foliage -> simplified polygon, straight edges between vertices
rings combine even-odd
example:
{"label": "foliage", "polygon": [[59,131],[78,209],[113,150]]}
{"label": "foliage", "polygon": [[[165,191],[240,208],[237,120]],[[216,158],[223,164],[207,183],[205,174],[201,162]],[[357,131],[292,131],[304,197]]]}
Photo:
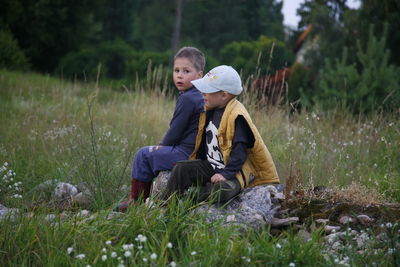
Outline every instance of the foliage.
{"label": "foliage", "polygon": [[305,64],[311,68],[314,74],[317,74],[323,65],[326,58],[334,58],[341,53],[342,47],[348,44],[348,40],[343,26],[343,20],[344,14],[348,9],[345,5],[346,0],[308,0],[301,4],[297,12],[301,17],[299,24],[299,28],[304,29],[309,23],[314,27],[307,40],[317,40],[317,45],[311,46],[307,51],[305,55]]}
{"label": "foliage", "polygon": [[[355,266],[377,263],[390,266],[398,264],[399,225],[386,226],[375,230],[380,234],[379,238],[371,238],[362,255],[357,251],[355,236],[347,235],[348,245],[342,242],[335,245],[327,243],[318,229],[312,233],[310,241],[290,230],[277,236],[269,230],[242,232],[240,228],[223,226],[219,222],[207,223],[202,217],[193,215],[193,202],[173,200],[168,206],[137,204],[124,215],[111,218],[111,207],[125,197],[130,183],[129,169],[133,155],[141,146],[159,143],[173,113],[174,100],[154,92],[153,87],[145,87],[143,91],[118,92],[89,83],[71,83],[42,75],[0,70],[0,124],[5,125],[0,132],[0,164],[8,163],[2,175],[12,170],[13,181],[18,181],[18,198],[11,196],[7,206],[22,210],[0,220],[0,262],[5,266],[59,266],[114,266],[122,262],[127,265],[164,266],[173,262],[180,266],[283,266],[331,266],[351,264]],[[252,100],[246,89],[244,94],[249,100],[245,103],[276,164],[283,183],[288,176],[296,174],[303,185],[347,186],[355,182],[376,190],[386,198],[400,202],[400,166],[398,162],[398,148],[400,144],[399,113],[375,113],[355,118],[345,110],[322,112],[288,114],[281,110],[266,111],[252,108]],[[30,193],[38,184],[51,179],[77,184],[83,182],[89,184],[94,197],[91,216],[83,217],[73,209],[62,212],[44,206],[27,208],[27,203],[31,203]]]}
{"label": "foliage", "polygon": [[334,108],[334,104],[340,101],[344,102],[346,106],[352,108],[357,112],[365,112],[381,108],[385,110],[397,109],[400,105],[400,80],[398,76],[400,69],[389,63],[390,53],[386,47],[386,34],[379,40],[374,36],[372,27],[370,27],[370,33],[368,43],[364,49],[358,41],[357,63],[349,63],[347,59],[347,51],[343,50],[343,55],[341,60],[337,59],[334,65],[327,58],[326,65],[321,71],[318,83],[319,92],[315,96],[316,101],[320,103],[326,108]]}
{"label": "foliage", "polygon": [[[386,30],[387,32],[387,47],[390,51],[391,55],[389,62],[398,66],[400,66],[400,52],[399,48],[400,38],[400,32],[398,31],[398,27],[400,19],[400,5],[399,1],[395,0],[387,0],[383,1],[375,0],[365,0],[361,2],[361,6],[358,17],[357,16],[359,26],[357,30],[361,33],[364,39],[368,39],[369,37],[368,27],[364,26],[370,24],[374,25],[375,33],[377,37],[381,37]],[[388,29],[384,30],[386,26]]]}
{"label": "foliage", "polygon": [[300,104],[302,104],[309,107],[312,103],[306,101],[308,100],[307,96],[314,95],[312,91],[314,87],[313,85],[312,74],[309,68],[305,67],[302,63],[294,63],[291,67],[290,75],[288,81],[288,87],[289,89],[288,94],[288,98],[289,102],[295,102],[300,100]]}
{"label": "foliage", "polygon": [[273,38],[269,38],[265,36],[260,36],[258,40],[253,42],[248,42],[244,41],[240,42],[234,42],[227,45],[221,50],[221,62],[232,66],[238,70],[242,70],[245,77],[259,69],[261,74],[264,75],[273,73],[277,70],[289,65],[293,62],[294,57],[290,50],[286,47],[285,43]]}
{"label": "foliage", "polygon": [[41,0],[39,1],[7,0],[2,2],[0,12],[0,24],[4,27],[8,27],[20,46],[25,52],[32,65],[33,69],[46,72],[53,71],[62,57],[68,52],[77,50],[84,44],[95,38],[99,28],[98,21],[96,16],[102,5],[102,1],[90,0],[75,1],[59,0]]}
{"label": "foliage", "polygon": [[209,0],[196,0],[194,1],[187,1],[184,8],[182,31],[182,43],[192,43],[197,45],[202,48],[210,49],[211,55],[217,57],[220,50],[226,45],[235,41],[255,41],[261,34],[282,41],[284,37],[283,27],[282,2],[274,0],[269,0],[265,1],[257,0],[244,1],[244,2],[228,0],[217,1]]}
{"label": "foliage", "polygon": [[26,70],[30,67],[27,59],[24,53],[20,48],[17,41],[13,37],[9,31],[0,29],[0,68],[7,68],[11,70]]}
{"label": "foliage", "polygon": [[[98,72],[100,69],[102,78],[115,79],[125,79],[133,81],[137,77],[145,77],[149,62],[153,65],[167,65],[171,54],[167,52],[160,53],[156,52],[136,51],[128,44],[120,39],[104,42],[95,47],[91,47],[85,48],[78,52],[70,53],[64,57],[59,68],[59,72],[62,72],[64,77],[81,79],[94,81],[97,77]],[[101,69],[98,68],[101,64]]]}
{"label": "foliage", "polygon": [[104,4],[100,12],[100,15],[102,24],[100,36],[101,41],[108,41],[113,40],[120,39],[130,44],[133,44],[133,22],[139,14],[140,9],[140,1],[136,0],[120,1],[107,0],[103,0]]}

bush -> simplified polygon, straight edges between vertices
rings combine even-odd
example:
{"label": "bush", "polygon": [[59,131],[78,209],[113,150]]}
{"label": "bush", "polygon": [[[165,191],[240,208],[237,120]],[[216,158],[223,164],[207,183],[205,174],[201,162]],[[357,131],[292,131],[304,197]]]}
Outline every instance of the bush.
{"label": "bush", "polygon": [[159,52],[139,51],[135,50],[128,44],[121,40],[102,42],[100,45],[93,47],[88,47],[77,52],[72,52],[66,55],[61,61],[58,71],[68,78],[74,78],[80,80],[96,80],[100,64],[101,78],[116,80],[126,79],[134,81],[135,77],[145,78],[148,66],[151,62],[152,66],[162,65],[167,66],[170,58],[170,52]]}
{"label": "bush", "polygon": [[313,93],[313,82],[311,70],[300,63],[296,63],[292,65],[288,82],[288,98],[289,102],[294,102],[299,100],[302,105],[308,106],[307,97],[303,97]]}
{"label": "bush", "polygon": [[242,70],[245,75],[253,74],[258,68],[261,75],[275,73],[275,71],[291,64],[294,59],[293,53],[287,48],[285,43],[274,38],[269,38],[261,35],[257,41],[249,42],[245,41],[239,42],[233,42],[225,46],[221,51],[221,62],[224,64],[230,65],[238,70]]}
{"label": "bush", "polygon": [[20,48],[17,41],[15,40],[10,32],[6,30],[0,30],[0,68],[5,68],[11,70],[25,70],[29,69],[29,63],[27,58],[24,53]]}
{"label": "bush", "polygon": [[99,46],[85,48],[77,52],[68,53],[61,61],[58,71],[68,78],[75,78],[81,80],[95,80],[99,69],[99,65],[101,64],[100,74],[106,78],[117,79],[122,79],[127,75],[128,65],[134,54],[133,49],[128,44],[121,40],[102,42]]}
{"label": "bush", "polygon": [[171,55],[169,51],[163,52],[140,51],[135,51],[132,57],[129,62],[128,69],[128,74],[130,79],[133,79],[137,75],[144,78],[146,75],[147,69],[149,65],[153,66],[157,66],[162,65],[166,67],[168,66]]}
{"label": "bush", "polygon": [[326,60],[325,67],[321,70],[317,85],[320,91],[315,97],[315,101],[320,103],[324,109],[329,109],[334,108],[338,102],[342,102],[356,112],[367,112],[378,109],[389,110],[398,108],[400,105],[400,80],[398,74],[400,70],[399,68],[389,63],[390,53],[386,46],[386,34],[379,40],[374,36],[372,27],[371,26],[368,43],[364,49],[360,42],[357,43],[357,61],[351,63],[347,62],[347,49],[343,50],[342,60],[336,59],[334,64],[330,60]]}

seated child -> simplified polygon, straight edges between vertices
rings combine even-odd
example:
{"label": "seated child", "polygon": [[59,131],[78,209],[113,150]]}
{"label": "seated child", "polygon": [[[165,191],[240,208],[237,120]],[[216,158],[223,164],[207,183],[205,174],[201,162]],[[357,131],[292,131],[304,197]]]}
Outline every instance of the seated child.
{"label": "seated child", "polygon": [[115,209],[119,211],[125,211],[130,202],[137,200],[141,197],[145,199],[149,196],[152,180],[157,176],[160,171],[167,170],[171,170],[177,161],[188,159],[189,155],[194,151],[195,140],[198,128],[198,120],[204,104],[201,93],[192,86],[191,81],[202,77],[205,64],[205,58],[202,52],[193,47],[182,47],[176,54],[174,58],[173,77],[174,84],[179,91],[179,97],[177,98],[175,110],[168,129],[159,145],[142,147],[135,155],[133,162],[132,173],[132,186],[129,200],[122,203]]}
{"label": "seated child", "polygon": [[222,65],[213,69],[202,78],[191,82],[203,95],[206,110],[201,115],[199,121],[199,129],[197,135],[195,149],[189,160],[177,162],[171,173],[164,198],[165,199],[175,192],[182,194],[185,189],[195,185],[199,185],[199,202],[208,198],[219,203],[223,203],[234,197],[245,187],[267,184],[276,184],[280,182],[273,160],[249,114],[243,105],[235,98],[243,91],[239,74],[230,66]]}

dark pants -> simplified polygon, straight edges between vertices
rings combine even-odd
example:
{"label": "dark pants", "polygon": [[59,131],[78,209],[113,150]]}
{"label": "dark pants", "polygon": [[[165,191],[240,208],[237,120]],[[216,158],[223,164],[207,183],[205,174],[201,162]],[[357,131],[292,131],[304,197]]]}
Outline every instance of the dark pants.
{"label": "dark pants", "polygon": [[178,161],[172,171],[167,186],[165,199],[176,192],[179,195],[183,194],[184,190],[192,186],[199,186],[198,196],[197,194],[198,201],[203,201],[209,198],[212,202],[225,203],[239,193],[241,188],[237,179],[229,180],[212,184],[209,179],[215,174],[215,172],[210,163],[206,160],[185,160],[183,161]]}

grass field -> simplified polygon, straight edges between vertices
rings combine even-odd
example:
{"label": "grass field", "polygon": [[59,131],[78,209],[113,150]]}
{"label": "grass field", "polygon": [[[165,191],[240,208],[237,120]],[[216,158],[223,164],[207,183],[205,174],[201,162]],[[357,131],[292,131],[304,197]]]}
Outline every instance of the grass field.
{"label": "grass field", "polygon": [[[130,181],[130,170],[132,157],[139,147],[158,143],[167,129],[174,107],[174,99],[163,91],[153,89],[152,83],[137,84],[132,90],[114,90],[94,84],[73,83],[42,75],[0,71],[0,180],[0,203],[8,207],[18,208],[33,216],[20,215],[0,221],[0,262],[6,266],[95,266],[139,265],[148,266],[295,266],[363,266],[373,264],[388,266],[399,264],[399,237],[398,226],[388,228],[388,239],[371,253],[362,255],[351,249],[345,249],[337,255],[327,255],[320,232],[315,230],[310,241],[306,241],[290,230],[280,235],[271,235],[269,231],[241,233],[238,229],[206,224],[201,218],[190,214],[191,202],[174,202],[164,210],[137,205],[122,217],[106,219],[113,205],[125,197]],[[242,97],[276,163],[282,182],[288,177],[296,176],[301,186],[322,185],[339,188],[357,185],[367,193],[370,202],[400,202],[400,114],[374,114],[354,116],[341,109],[327,113],[315,111],[290,114],[283,108],[255,108],[252,93],[247,90]],[[74,184],[85,183],[93,194],[92,210],[95,215],[84,219],[72,212],[67,219],[60,219],[58,212],[45,207],[32,205],[39,197],[35,186],[52,179]],[[51,213],[56,214],[56,219],[49,222],[47,216]]]}

